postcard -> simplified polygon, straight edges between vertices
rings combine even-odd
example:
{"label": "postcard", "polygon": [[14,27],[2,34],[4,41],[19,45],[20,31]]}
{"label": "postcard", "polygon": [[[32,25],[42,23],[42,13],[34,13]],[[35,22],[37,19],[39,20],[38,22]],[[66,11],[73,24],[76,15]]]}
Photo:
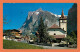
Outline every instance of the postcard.
{"label": "postcard", "polygon": [[48,2],[44,3],[46,2],[3,2],[2,5],[2,16],[4,16],[0,19],[2,19],[1,24],[0,26],[2,27],[1,30],[1,39],[2,37],[1,41],[2,41],[0,45],[1,45],[1,47],[0,51],[3,52],[9,52],[13,51],[12,52],[16,51],[23,52],[31,52],[31,51],[35,52],[35,51],[39,52],[43,51],[43,52],[47,51],[45,52],[61,52],[59,51],[63,52],[66,51],[71,52],[75,51],[73,52],[79,51],[79,45],[78,41],[79,37],[78,33],[79,34],[77,30],[78,26],[77,19],[79,22],[78,17],[78,5],[79,5],[78,3],[70,2],[69,3],[63,2],[50,2],[52,3]]}

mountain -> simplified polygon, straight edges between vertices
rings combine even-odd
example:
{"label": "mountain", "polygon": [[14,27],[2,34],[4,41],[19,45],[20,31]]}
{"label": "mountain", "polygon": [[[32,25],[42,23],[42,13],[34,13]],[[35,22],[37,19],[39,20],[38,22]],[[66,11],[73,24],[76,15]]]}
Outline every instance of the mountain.
{"label": "mountain", "polygon": [[72,6],[73,7],[69,9],[68,14],[67,20],[68,22],[67,29],[68,27],[68,34],[73,31],[77,31],[77,4],[75,4]]}
{"label": "mountain", "polygon": [[[20,29],[21,29],[23,33],[29,32],[36,32],[40,21],[40,17],[42,16],[45,26],[47,23],[48,28],[49,27],[54,24],[60,25],[59,24],[59,19],[60,15],[57,15],[47,11],[43,11],[41,8],[35,11],[29,12],[26,20]],[[28,34],[30,33],[26,33]]]}

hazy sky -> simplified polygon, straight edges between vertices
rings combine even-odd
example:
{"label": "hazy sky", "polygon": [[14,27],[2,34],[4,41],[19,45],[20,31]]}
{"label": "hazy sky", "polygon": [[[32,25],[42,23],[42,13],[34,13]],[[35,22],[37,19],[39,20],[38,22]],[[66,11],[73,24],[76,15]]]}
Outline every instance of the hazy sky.
{"label": "hazy sky", "polygon": [[42,8],[42,10],[51,12],[58,15],[61,15],[62,9],[63,7],[64,15],[68,15],[68,10],[72,7],[73,3],[3,3],[3,17],[7,17],[6,18],[9,23],[7,24],[3,24],[3,29],[17,29],[21,27],[25,21],[27,17],[29,11],[34,11],[40,8]]}

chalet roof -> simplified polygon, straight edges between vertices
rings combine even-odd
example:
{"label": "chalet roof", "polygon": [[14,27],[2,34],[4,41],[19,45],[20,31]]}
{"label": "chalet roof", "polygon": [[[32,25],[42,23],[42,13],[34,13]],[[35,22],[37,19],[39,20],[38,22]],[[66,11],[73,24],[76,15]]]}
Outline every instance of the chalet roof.
{"label": "chalet roof", "polygon": [[51,35],[52,37],[57,38],[65,38],[65,35]]}
{"label": "chalet roof", "polygon": [[20,32],[20,31],[16,29],[12,29],[10,30],[6,30],[11,32],[13,31],[18,32]]}
{"label": "chalet roof", "polygon": [[52,25],[49,29],[57,28],[61,28],[57,25],[56,24]]}
{"label": "chalet roof", "polygon": [[13,29],[14,30],[10,30],[12,31],[21,32],[19,30]]}

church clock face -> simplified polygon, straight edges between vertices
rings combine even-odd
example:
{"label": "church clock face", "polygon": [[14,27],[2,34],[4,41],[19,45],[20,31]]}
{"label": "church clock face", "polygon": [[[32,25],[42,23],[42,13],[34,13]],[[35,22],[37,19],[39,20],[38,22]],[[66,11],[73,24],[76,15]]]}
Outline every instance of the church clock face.
{"label": "church clock face", "polygon": [[59,21],[62,22],[62,20]]}

